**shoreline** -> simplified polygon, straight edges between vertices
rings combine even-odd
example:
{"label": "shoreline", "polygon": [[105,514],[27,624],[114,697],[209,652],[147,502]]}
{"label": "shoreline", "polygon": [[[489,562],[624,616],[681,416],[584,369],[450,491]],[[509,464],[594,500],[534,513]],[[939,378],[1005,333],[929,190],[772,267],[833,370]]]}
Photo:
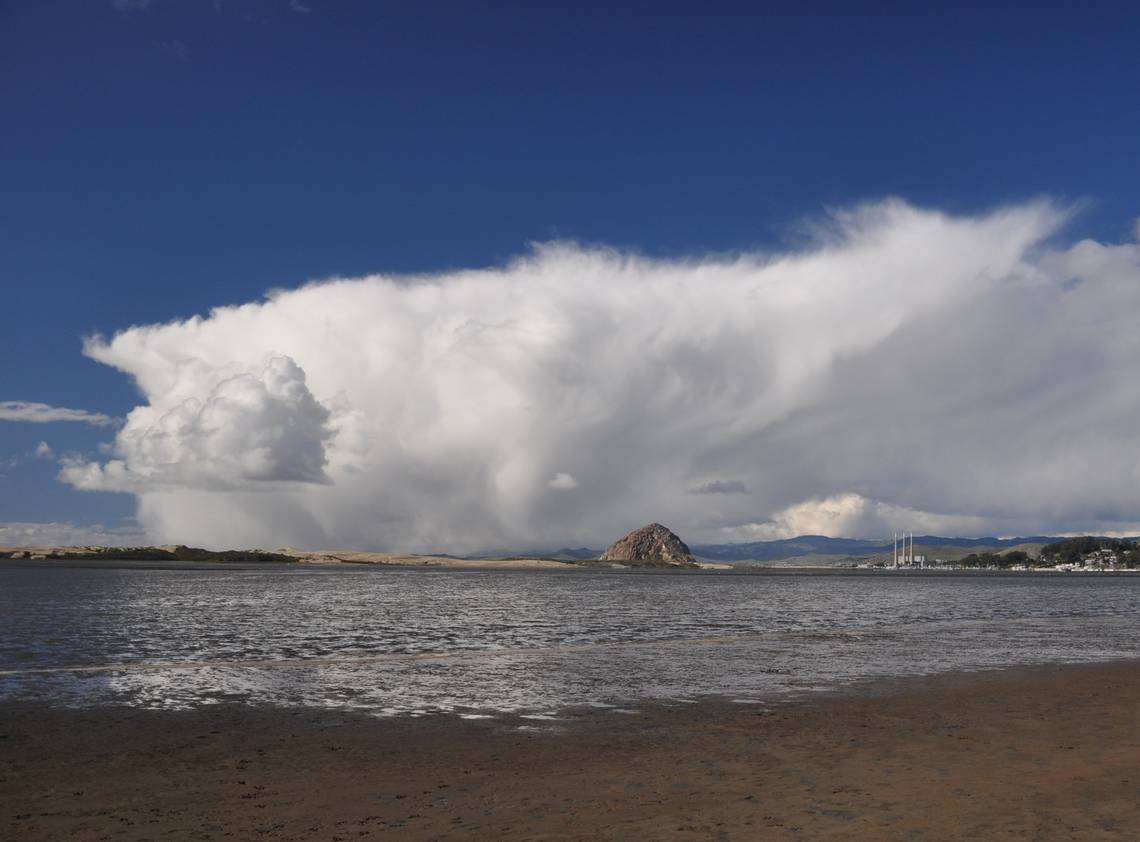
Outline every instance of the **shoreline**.
{"label": "shoreline", "polygon": [[446,556],[376,553],[343,553],[339,555],[319,554],[303,554],[290,558],[260,560],[250,559],[224,560],[216,559],[121,558],[105,557],[22,555],[12,556],[0,555],[0,567],[19,567],[37,569],[55,568],[120,569],[255,569],[273,566],[312,568],[382,568],[405,569],[484,570],[615,571],[653,571],[676,572],[727,571],[737,569],[727,563],[699,562],[696,570],[654,565],[626,565],[615,563],[568,561],[545,558],[455,558]]}
{"label": "shoreline", "polygon": [[775,564],[757,565],[702,564],[700,569],[590,565],[539,559],[482,560],[468,559],[445,559],[438,562],[436,556],[429,561],[417,562],[306,561],[272,562],[171,561],[167,560],[36,558],[0,558],[0,569],[77,570],[81,569],[195,571],[246,571],[263,569],[336,570],[375,570],[453,572],[568,573],[586,573],[702,576],[790,576],[803,575],[923,578],[970,577],[986,578],[1035,576],[1075,578],[1083,577],[1110,578],[1129,578],[1140,574],[1140,569],[1062,571],[1049,568],[1021,570],[974,568],[885,569],[838,566],[802,566]]}
{"label": "shoreline", "polygon": [[558,721],[509,716],[469,720],[453,714],[385,719],[335,710],[221,706],[172,713],[112,707],[69,710],[21,703],[0,704],[0,836],[32,839],[260,838],[278,840],[323,838],[480,839],[1132,839],[1140,827],[1140,661],[1129,660],[871,680],[771,704],[738,704],[714,697],[689,704],[647,703],[630,710],[574,710]]}

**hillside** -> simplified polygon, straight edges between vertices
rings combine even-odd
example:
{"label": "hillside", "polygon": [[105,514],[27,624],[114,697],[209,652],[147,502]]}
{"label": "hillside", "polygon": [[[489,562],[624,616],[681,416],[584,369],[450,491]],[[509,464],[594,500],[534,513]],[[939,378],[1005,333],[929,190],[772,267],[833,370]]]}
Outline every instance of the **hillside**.
{"label": "hillside", "polygon": [[254,549],[215,551],[181,545],[152,547],[0,547],[0,558],[87,561],[109,560],[122,561],[268,562],[292,562],[298,560],[293,556],[277,552]]}
{"label": "hillside", "polygon": [[[871,559],[892,558],[893,542],[808,535],[789,539],[732,544],[693,545],[692,553],[699,558],[737,563],[767,563],[771,562],[804,563],[809,556],[812,564],[838,564],[847,561],[861,561]],[[1027,544],[1041,546],[1063,540],[1057,537],[1039,536],[998,539],[993,537],[963,538],[924,535],[914,537],[915,553],[924,553],[930,558],[956,559],[983,549],[999,551],[1022,548]]]}

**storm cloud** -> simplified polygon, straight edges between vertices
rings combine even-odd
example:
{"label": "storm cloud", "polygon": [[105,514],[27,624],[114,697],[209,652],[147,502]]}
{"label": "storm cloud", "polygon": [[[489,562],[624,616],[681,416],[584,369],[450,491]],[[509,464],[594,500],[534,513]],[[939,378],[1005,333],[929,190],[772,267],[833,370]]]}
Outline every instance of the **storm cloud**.
{"label": "storm cloud", "polygon": [[598,544],[650,520],[666,522],[690,542],[757,539],[809,531],[876,536],[892,526],[966,534],[1128,529],[1140,518],[1140,396],[1133,384],[1140,367],[1140,248],[1135,244],[1055,244],[1068,214],[1053,203],[1039,200],[973,216],[954,216],[890,200],[832,214],[793,251],[670,260],[566,243],[543,244],[503,267],[416,277],[334,278],[172,324],[141,326],[87,342],[86,354],[133,377],[145,399],[118,432],[110,459],[69,459],[61,477],[79,488],[137,494],[139,520],[153,540],[236,546],[348,546],[465,552],[487,547]]}

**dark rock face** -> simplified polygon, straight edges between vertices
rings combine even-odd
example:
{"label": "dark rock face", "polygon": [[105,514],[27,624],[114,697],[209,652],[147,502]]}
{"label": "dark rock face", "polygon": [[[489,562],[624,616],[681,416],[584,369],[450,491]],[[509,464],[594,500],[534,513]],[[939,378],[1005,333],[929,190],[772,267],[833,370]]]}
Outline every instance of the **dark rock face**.
{"label": "dark rock face", "polygon": [[599,560],[617,562],[634,566],[660,566],[693,567],[698,566],[687,545],[669,529],[657,523],[653,523],[633,531],[609,547],[601,556]]}

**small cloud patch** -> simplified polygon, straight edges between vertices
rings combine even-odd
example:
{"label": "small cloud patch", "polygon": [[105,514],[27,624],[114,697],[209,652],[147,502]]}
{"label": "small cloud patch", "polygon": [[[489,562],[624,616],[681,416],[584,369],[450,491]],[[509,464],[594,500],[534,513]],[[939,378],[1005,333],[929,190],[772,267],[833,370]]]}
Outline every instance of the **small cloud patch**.
{"label": "small cloud patch", "polygon": [[0,546],[11,547],[113,546],[141,546],[148,542],[147,535],[136,525],[114,527],[100,524],[82,525],[71,522],[0,522]]}
{"label": "small cloud patch", "polygon": [[111,426],[116,420],[105,414],[86,412],[88,411],[53,406],[41,403],[24,401],[2,401],[0,405],[0,421],[11,421],[35,423],[68,422],[77,422],[90,424],[94,426]]}
{"label": "small cloud patch", "polygon": [[557,490],[571,490],[578,487],[578,481],[569,473],[560,472],[555,474],[553,478],[548,483],[549,488]]}
{"label": "small cloud patch", "polygon": [[694,487],[687,490],[687,494],[698,495],[721,494],[751,494],[750,490],[744,482],[737,480],[714,480]]}

